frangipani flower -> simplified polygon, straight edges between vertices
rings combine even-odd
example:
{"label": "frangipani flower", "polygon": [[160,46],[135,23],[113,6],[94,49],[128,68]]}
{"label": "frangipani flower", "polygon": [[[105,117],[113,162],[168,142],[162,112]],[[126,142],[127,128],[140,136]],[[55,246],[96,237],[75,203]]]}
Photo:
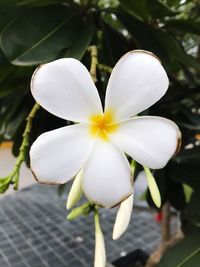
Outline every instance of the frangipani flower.
{"label": "frangipani flower", "polygon": [[138,113],[148,108],[156,102],[165,94],[169,83],[167,75],[159,60],[151,52],[136,50],[124,55],[115,66],[110,77],[107,88],[105,102],[105,108],[103,109],[97,90],[89,72],[81,62],[72,58],[63,58],[41,66],[33,74],[31,85],[31,91],[36,101],[49,112],[61,118],[77,122],[73,125],[64,127],[42,134],[33,144],[30,151],[31,168],[38,181],[44,183],[61,184],[71,180],[82,168],[82,187],[85,194],[91,201],[107,208],[113,207],[130,196],[133,191],[130,166],[125,153],[141,164],[150,168],[155,169],[164,167],[176,151],[179,145],[180,132],[176,124],[165,118],[150,116],[136,117]]}

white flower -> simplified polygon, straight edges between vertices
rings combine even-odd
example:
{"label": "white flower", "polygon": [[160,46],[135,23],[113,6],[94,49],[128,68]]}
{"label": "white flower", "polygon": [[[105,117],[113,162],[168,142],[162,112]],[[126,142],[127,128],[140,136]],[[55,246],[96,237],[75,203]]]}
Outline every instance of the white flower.
{"label": "white flower", "polygon": [[34,72],[31,84],[31,91],[36,101],[49,112],[61,118],[77,122],[75,125],[65,127],[42,134],[33,144],[30,151],[31,167],[38,181],[44,183],[61,184],[71,180],[82,168],[82,188],[88,199],[102,206],[109,208],[114,206],[129,197],[132,193],[132,186],[130,166],[124,152],[141,164],[153,169],[164,167],[175,152],[179,146],[180,132],[176,124],[169,120],[161,117],[149,116],[135,117],[139,113],[148,108],[156,102],[165,94],[169,83],[167,75],[159,60],[151,52],[136,50],[124,55],[115,66],[110,77],[107,88],[104,111],[96,88],[88,71],[82,63],[77,60],[70,58],[60,59],[41,66]]}

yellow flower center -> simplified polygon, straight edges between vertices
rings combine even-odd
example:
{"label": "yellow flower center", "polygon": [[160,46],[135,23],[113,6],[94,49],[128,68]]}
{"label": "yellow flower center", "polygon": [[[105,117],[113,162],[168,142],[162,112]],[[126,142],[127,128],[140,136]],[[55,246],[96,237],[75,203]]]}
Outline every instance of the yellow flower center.
{"label": "yellow flower center", "polygon": [[112,112],[108,111],[107,112],[102,115],[103,114],[99,114],[93,115],[90,119],[91,124],[90,128],[90,132],[92,136],[94,136],[98,135],[98,137],[102,139],[107,141],[108,139],[108,135],[109,133],[113,133],[118,128],[118,124],[114,121],[114,117]]}

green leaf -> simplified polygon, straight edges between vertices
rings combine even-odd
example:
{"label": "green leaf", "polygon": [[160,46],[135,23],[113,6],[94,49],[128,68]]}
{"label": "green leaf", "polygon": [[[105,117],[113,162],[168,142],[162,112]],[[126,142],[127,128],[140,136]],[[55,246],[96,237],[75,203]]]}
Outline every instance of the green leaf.
{"label": "green leaf", "polygon": [[84,215],[88,215],[88,214],[90,210],[90,202],[87,202],[80,206],[72,209],[70,213],[68,214],[67,219],[69,220],[73,220],[80,216]]}
{"label": "green leaf", "polygon": [[145,0],[136,1],[130,0],[120,0],[120,1],[122,8],[130,14],[138,18],[143,18],[141,19],[147,20],[149,17],[149,15],[147,7],[147,1]]}
{"label": "green leaf", "polygon": [[200,23],[192,20],[185,20],[182,19],[178,20],[172,20],[166,23],[164,27],[165,29],[173,31],[174,33],[187,34],[189,33],[199,35],[200,31]]}
{"label": "green leaf", "polygon": [[188,68],[189,67],[191,67],[199,71],[200,71],[200,65],[197,59],[186,53],[185,51],[178,41],[171,35],[167,32],[161,29],[152,29],[152,33],[162,48],[173,58],[177,60],[183,64]]}
{"label": "green leaf", "polygon": [[181,211],[185,210],[186,204],[186,200],[184,191],[182,183],[180,181],[178,182],[169,178],[169,180],[167,188],[167,197],[170,202],[171,205],[177,210]]}
{"label": "green leaf", "polygon": [[161,1],[157,0],[149,0],[151,1],[147,1],[147,6],[148,10],[150,13],[153,19],[154,18],[161,18],[170,16],[174,16],[178,14],[179,13],[172,10],[166,5]]}
{"label": "green leaf", "polygon": [[188,204],[186,211],[186,214],[189,219],[196,224],[199,224],[200,226],[200,211],[199,207],[200,203],[200,192],[199,190],[195,190],[192,194],[190,201]]}
{"label": "green leaf", "polygon": [[126,13],[121,12],[117,14],[117,15],[120,20],[125,27],[129,32],[130,33],[132,38],[137,46],[137,48],[147,50],[152,52],[156,54],[162,61],[164,65],[170,65],[169,58],[169,57],[165,49],[162,48],[162,47],[156,39],[152,32],[152,30],[151,26],[131,16]]}
{"label": "green leaf", "polygon": [[63,2],[69,3],[73,3],[73,0],[69,1],[71,0],[1,0],[0,2],[0,6],[37,6],[50,5],[58,3],[65,3]]}
{"label": "green leaf", "polygon": [[137,18],[147,21],[151,19],[152,18],[160,18],[168,16],[174,16],[179,12],[176,12],[172,10],[165,4],[161,1],[157,0],[143,0],[139,1],[127,0],[121,0],[120,2],[123,9],[130,14]]}
{"label": "green leaf", "polygon": [[127,51],[132,49],[132,47],[129,48],[128,40],[116,29],[107,23],[103,21],[101,23],[102,33],[103,31],[102,40],[102,50],[100,56],[102,64],[103,63],[110,66],[114,66],[116,63]]}
{"label": "green leaf", "polygon": [[160,262],[157,266],[158,267],[199,267],[200,257],[200,228],[198,227],[191,226],[189,230],[186,234],[186,237],[181,241],[170,249],[162,258]]}
{"label": "green leaf", "polygon": [[170,161],[169,165],[169,175],[171,178],[187,184],[193,188],[200,188],[200,181],[199,176],[200,170],[199,166],[200,158],[200,146],[195,146],[194,148],[190,149],[183,149],[174,159]]}
{"label": "green leaf", "polygon": [[87,48],[90,44],[92,40],[95,28],[94,22],[92,16],[88,16],[83,20],[82,25],[74,41],[71,46],[68,50],[65,56],[67,57],[71,57],[81,60]]}
{"label": "green leaf", "polygon": [[74,43],[80,30],[84,24],[84,17],[82,13],[78,15],[76,10],[68,6],[48,6],[46,7],[40,7],[31,9],[23,15],[18,17],[4,29],[1,35],[1,46],[4,53],[13,64],[18,65],[35,65],[56,59],[62,51],[69,49]]}

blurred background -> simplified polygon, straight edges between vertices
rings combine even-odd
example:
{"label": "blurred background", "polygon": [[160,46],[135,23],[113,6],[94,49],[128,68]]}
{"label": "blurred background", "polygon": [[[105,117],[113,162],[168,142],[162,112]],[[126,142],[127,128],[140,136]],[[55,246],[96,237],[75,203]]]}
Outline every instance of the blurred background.
{"label": "blurred background", "polygon": [[[92,45],[97,46],[98,52],[97,87],[102,100],[103,101],[110,70],[122,55],[130,50],[139,49],[149,50],[159,57],[169,76],[170,86],[166,95],[152,107],[147,110],[142,114],[162,116],[170,119],[177,123],[182,133],[182,142],[181,151],[169,163],[164,169],[155,171],[154,175],[160,189],[163,207],[161,211],[155,210],[168,219],[163,221],[170,223],[170,214],[175,214],[179,224],[179,231],[184,235],[184,239],[177,244],[173,242],[166,246],[173,236],[165,236],[161,233],[165,253],[158,266],[163,267],[200,267],[200,135],[200,2],[196,0],[113,0],[109,1],[81,0],[34,0],[30,1],[18,0],[0,0],[0,140],[1,144],[0,149],[0,193],[13,192],[12,186],[22,188],[35,182],[28,168],[29,164],[28,152],[33,141],[42,133],[71,123],[60,119],[50,114],[41,108],[37,111],[32,122],[32,127],[27,144],[25,146],[22,171],[12,179],[8,179],[8,174],[15,164],[15,157],[19,156],[24,131],[26,124],[26,119],[34,104],[30,91],[30,79],[35,68],[40,64],[62,57],[73,57],[82,61],[89,70],[91,57],[88,47]],[[155,209],[149,192],[146,188],[146,184],[140,182],[142,199],[147,201],[145,205]],[[142,167],[137,165],[136,178]],[[169,230],[165,224],[165,230]],[[159,252],[162,257],[163,251]]]}

